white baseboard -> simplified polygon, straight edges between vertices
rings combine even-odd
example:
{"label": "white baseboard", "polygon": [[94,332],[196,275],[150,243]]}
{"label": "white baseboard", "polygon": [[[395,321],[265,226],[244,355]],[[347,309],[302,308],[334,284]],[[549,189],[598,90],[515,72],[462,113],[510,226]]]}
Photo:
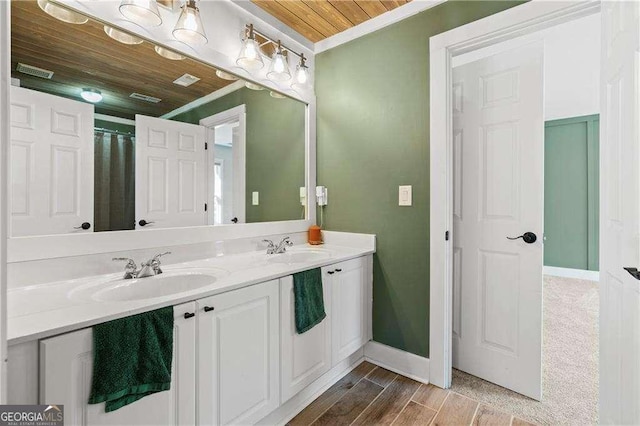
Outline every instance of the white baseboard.
{"label": "white baseboard", "polygon": [[543,274],[552,276],[572,278],[584,280],[594,281],[599,282],[599,271],[593,271],[576,269],[557,267],[547,266],[543,266]]}
{"label": "white baseboard", "polygon": [[340,362],[330,370],[290,399],[285,402],[277,409],[258,422],[257,425],[285,425],[319,396],[365,360],[363,349],[360,349],[346,359]]}
{"label": "white baseboard", "polygon": [[370,341],[365,345],[364,352],[365,360],[394,372],[421,382],[427,384],[429,383],[429,359],[376,342]]}

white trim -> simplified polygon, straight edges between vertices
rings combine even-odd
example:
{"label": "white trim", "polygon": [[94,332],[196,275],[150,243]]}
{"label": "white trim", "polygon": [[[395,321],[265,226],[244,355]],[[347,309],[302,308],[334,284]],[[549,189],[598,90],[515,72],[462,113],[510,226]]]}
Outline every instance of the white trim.
{"label": "white trim", "polygon": [[599,271],[584,270],[568,268],[548,266],[543,266],[543,274],[546,275],[560,277],[573,278],[583,280],[587,280],[596,282],[600,282],[600,275]]}
{"label": "white trim", "polygon": [[7,256],[8,226],[11,215],[10,214],[8,198],[8,180],[10,133],[10,99],[9,95],[11,87],[10,72],[11,63],[10,58],[11,49],[10,28],[10,12],[11,2],[0,1],[0,28],[7,29],[0,32],[0,404],[7,404],[7,274]]}
{"label": "white trim", "polygon": [[447,0],[415,0],[389,11],[384,13],[355,26],[337,34],[315,43],[314,48],[314,54],[320,53],[384,28],[412,16],[445,2]]}
{"label": "white trim", "polygon": [[360,349],[344,360],[340,362],[330,370],[284,403],[277,409],[258,422],[258,425],[285,425],[318,397],[333,385],[345,376],[365,360],[363,357],[363,350]]}
{"label": "white trim", "polygon": [[[245,103],[216,114],[207,117],[200,120],[199,124],[207,128],[207,140],[209,147],[207,155],[207,172],[208,174],[207,201],[210,206],[214,205],[215,196],[213,183],[215,178],[213,165],[215,162],[215,131],[214,127],[230,121],[238,121],[239,132],[237,143],[233,142],[232,165],[232,170],[233,178],[232,187],[233,213],[238,220],[238,223],[246,223],[246,107]],[[213,209],[209,209],[208,216],[208,224],[214,224],[214,213]]]}
{"label": "white trim", "polygon": [[95,113],[94,115],[94,119],[109,122],[135,126],[136,123],[135,120],[127,119],[104,114]]}
{"label": "white trim", "polygon": [[429,383],[429,359],[373,341],[369,341],[364,348],[365,359],[370,362],[394,372],[421,382],[427,384]]}
{"label": "white trim", "polygon": [[186,104],[159,117],[159,118],[168,119],[185,112],[196,108],[220,98],[245,87],[245,81],[239,80],[211,93]]}
{"label": "white trim", "polygon": [[452,238],[445,242],[445,232],[452,231],[452,159],[451,57],[491,45],[598,12],[600,8],[600,1],[572,2],[551,2],[534,0],[430,38],[430,230],[430,330],[429,334],[430,360],[430,381],[436,385],[445,388],[450,387],[452,366],[451,354],[452,290]]}

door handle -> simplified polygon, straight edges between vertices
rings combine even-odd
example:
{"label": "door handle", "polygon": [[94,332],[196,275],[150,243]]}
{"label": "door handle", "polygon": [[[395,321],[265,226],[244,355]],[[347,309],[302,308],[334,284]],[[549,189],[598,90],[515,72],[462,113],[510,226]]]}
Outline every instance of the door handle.
{"label": "door handle", "polygon": [[74,227],[74,229],[80,229],[87,230],[91,228],[91,224],[88,222],[84,222],[78,227]]}
{"label": "door handle", "polygon": [[536,234],[532,232],[525,232],[524,234],[517,237],[507,237],[507,239],[512,240],[516,240],[520,238],[522,238],[525,243],[530,244],[536,242],[537,238]]}
{"label": "door handle", "polygon": [[238,223],[238,219],[239,218],[235,217],[231,219],[231,222],[235,224]]}
{"label": "door handle", "polygon": [[638,269],[634,267],[625,267],[624,269],[631,275],[635,278],[635,279],[640,280],[640,271],[638,271]]}
{"label": "door handle", "polygon": [[156,222],[151,221],[146,221],[145,219],[141,219],[138,223],[139,225],[143,227],[149,224],[152,224]]}

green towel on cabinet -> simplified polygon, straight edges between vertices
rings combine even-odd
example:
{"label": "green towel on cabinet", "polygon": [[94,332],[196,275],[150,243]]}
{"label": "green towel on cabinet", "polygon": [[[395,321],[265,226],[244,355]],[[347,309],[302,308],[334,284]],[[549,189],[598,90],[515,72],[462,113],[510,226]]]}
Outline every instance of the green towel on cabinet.
{"label": "green towel on cabinet", "polygon": [[318,268],[293,274],[293,280],[295,316],[295,320],[296,330],[298,334],[302,334],[321,322],[326,316],[324,305],[321,268]]}
{"label": "green towel on cabinet", "polygon": [[105,412],[111,412],[151,394],[170,389],[173,348],[173,335],[174,321],[173,306],[100,324],[93,327],[93,346],[94,356],[92,385],[89,404],[105,403]]}

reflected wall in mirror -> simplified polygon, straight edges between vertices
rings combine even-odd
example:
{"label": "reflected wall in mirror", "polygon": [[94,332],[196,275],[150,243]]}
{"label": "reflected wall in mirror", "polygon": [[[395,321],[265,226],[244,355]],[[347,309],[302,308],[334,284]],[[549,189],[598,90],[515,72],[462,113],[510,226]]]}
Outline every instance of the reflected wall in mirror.
{"label": "reflected wall in mirror", "polygon": [[35,1],[13,1],[11,9],[12,60],[11,123],[11,236],[21,236],[291,220],[304,219],[305,153],[306,104],[267,90],[250,90],[241,80],[233,81],[218,77],[214,68],[91,20],[81,25],[64,23],[44,13]]}

